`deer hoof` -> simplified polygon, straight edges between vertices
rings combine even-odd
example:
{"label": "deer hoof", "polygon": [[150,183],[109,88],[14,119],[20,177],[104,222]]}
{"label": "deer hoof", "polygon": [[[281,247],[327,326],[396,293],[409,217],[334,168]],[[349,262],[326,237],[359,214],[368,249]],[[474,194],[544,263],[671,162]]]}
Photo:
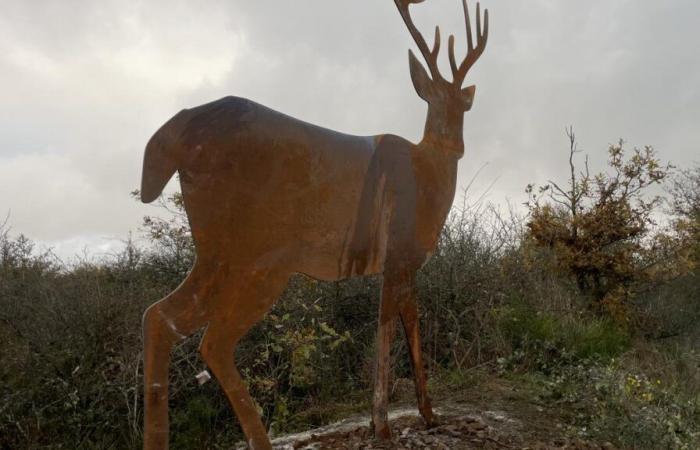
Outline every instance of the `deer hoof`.
{"label": "deer hoof", "polygon": [[374,435],[376,439],[381,440],[390,440],[392,436],[391,430],[387,422],[377,425],[373,423],[370,424],[374,431]]}

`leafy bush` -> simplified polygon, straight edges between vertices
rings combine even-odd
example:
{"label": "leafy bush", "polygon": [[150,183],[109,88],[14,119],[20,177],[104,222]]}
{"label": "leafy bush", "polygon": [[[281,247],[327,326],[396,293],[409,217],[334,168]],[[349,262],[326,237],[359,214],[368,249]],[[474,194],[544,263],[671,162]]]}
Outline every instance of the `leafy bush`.
{"label": "leafy bush", "polygon": [[499,363],[502,367],[511,369],[517,366],[541,370],[549,370],[553,367],[571,364],[584,360],[608,360],[620,354],[629,346],[630,338],[625,330],[611,320],[594,317],[566,317],[538,311],[522,303],[513,305],[505,305],[494,310],[499,330],[511,350],[506,357],[499,358]]}
{"label": "leafy bush", "polygon": [[551,180],[536,190],[532,184],[526,188],[531,199],[526,203],[530,212],[526,237],[534,248],[548,249],[556,259],[555,267],[561,273],[572,278],[581,292],[588,298],[590,308],[621,323],[629,321],[628,304],[639,284],[650,274],[649,267],[655,265],[654,252],[647,251],[650,229],[654,225],[653,214],[661,201],[660,196],[647,198],[646,192],[653,186],[662,183],[673,166],[661,164],[653,148],[634,149],[626,159],[623,140],[609,147],[609,173],[603,172],[593,175],[589,174],[587,158],[583,169],[576,168],[573,157],[578,152],[574,133],[571,128],[566,131],[569,138],[569,179],[564,187]]}
{"label": "leafy bush", "polygon": [[700,447],[700,402],[696,391],[693,395],[684,390],[683,386],[650,376],[636,368],[623,359],[614,359],[605,364],[595,363],[563,366],[554,374],[546,378],[536,378],[536,383],[540,385],[542,399],[551,406],[563,409],[563,416],[567,417],[574,433],[582,436],[614,441],[623,448],[647,449],[654,450],[663,448],[672,449],[694,449]]}
{"label": "leafy bush", "polygon": [[622,329],[619,325],[608,319],[593,318],[588,320],[573,321],[565,325],[562,331],[564,335],[563,347],[570,349],[575,356],[580,359],[592,359],[596,358],[609,359],[614,357],[620,354],[630,346],[630,338],[626,331]]}
{"label": "leafy bush", "polygon": [[[573,424],[587,427],[588,432],[617,436],[622,444],[643,446],[655,439],[667,446],[696,444],[700,384],[697,354],[686,350],[698,345],[698,278],[690,273],[660,286],[652,286],[634,297],[645,314],[643,334],[633,327],[621,327],[586,310],[575,282],[558,274],[551,252],[531,252],[523,242],[523,219],[478,202],[466,205],[452,215],[443,232],[434,256],[420,271],[417,283],[425,360],[433,376],[431,386],[467,387],[479,382],[470,368],[499,369],[503,376],[513,372],[540,380],[550,402],[567,405]],[[149,218],[144,223],[150,246],[138,246],[128,240],[123,251],[99,261],[82,261],[67,267],[49,253],[37,253],[27,237],[12,238],[0,227],[0,373],[0,448],[139,448],[142,435],[142,363],[141,316],[146,307],[172,290],[185,277],[195,255],[184,217],[176,214],[172,220]],[[370,397],[380,278],[358,278],[336,283],[316,282],[302,276],[294,277],[270,314],[241,341],[235,358],[269,426],[275,434],[320,425],[358,408],[367,408]],[[175,348],[171,370],[171,444],[173,448],[231,448],[241,434],[225,397],[215,382],[199,386],[193,377],[206,367],[198,355],[199,333]],[[411,376],[404,341],[397,338],[392,353],[397,377]],[[646,339],[682,339],[689,341],[643,355],[641,349],[653,347]],[[584,402],[586,398],[598,399],[580,410],[563,401]],[[640,381],[625,391],[626,376]],[[167,205],[178,205],[176,196]]]}

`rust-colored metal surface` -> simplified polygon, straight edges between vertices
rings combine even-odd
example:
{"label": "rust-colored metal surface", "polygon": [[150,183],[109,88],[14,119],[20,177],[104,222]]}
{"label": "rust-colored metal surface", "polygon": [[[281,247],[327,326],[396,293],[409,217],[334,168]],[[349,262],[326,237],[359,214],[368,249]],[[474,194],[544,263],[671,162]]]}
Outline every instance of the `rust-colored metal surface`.
{"label": "rust-colored metal surface", "polygon": [[154,201],[177,170],[197,252],[196,262],[187,278],[176,290],[147,309],[143,319],[144,348],[145,420],[144,449],[168,448],[168,373],[172,346],[205,326],[200,354],[221,385],[238,418],[252,450],[272,449],[265,428],[235,365],[233,355],[238,340],[269,311],[294,272],[325,280],[336,280],[354,276],[384,274],[378,328],[372,421],[376,437],[387,438],[390,434],[387,418],[389,352],[397,321],[402,324],[408,341],[420,413],[429,426],[434,422],[422,359],[415,288],[416,273],[434,250],[455,194],[458,161],[463,154],[463,115],[472,105],[476,87],[461,88],[465,75],[485,49],[488,33],[488,12],[484,13],[483,24],[477,3],[476,35],[473,39],[467,4],[463,3],[469,45],[464,60],[456,63],[453,36],[448,39],[448,53],[453,79],[449,82],[438,72],[439,28],[435,32],[435,43],[431,49],[413,23],[408,6],[424,0],[394,0],[427,65],[429,74],[409,50],[410,72],[417,94],[429,104],[423,139],[417,145],[395,135],[353,136],[311,125],[243,98],[228,97],[178,113],[154,134],[145,150],[141,195],[144,202]]}

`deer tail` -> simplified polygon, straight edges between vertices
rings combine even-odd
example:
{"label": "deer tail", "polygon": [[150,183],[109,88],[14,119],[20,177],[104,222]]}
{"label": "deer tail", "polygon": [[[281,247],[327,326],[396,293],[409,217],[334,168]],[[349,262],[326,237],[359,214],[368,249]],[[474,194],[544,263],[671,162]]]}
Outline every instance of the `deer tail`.
{"label": "deer tail", "polygon": [[178,139],[182,131],[183,111],[181,111],[162,126],[150,139],[145,149],[142,174],[140,195],[142,203],[149,203],[155,200],[162,192],[165,186],[178,168]]}

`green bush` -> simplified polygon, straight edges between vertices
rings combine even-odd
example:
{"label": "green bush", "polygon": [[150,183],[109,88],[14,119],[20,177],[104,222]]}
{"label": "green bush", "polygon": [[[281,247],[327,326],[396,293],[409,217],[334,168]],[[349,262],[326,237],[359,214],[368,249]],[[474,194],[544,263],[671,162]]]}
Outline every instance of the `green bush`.
{"label": "green bush", "polygon": [[578,359],[592,359],[596,358],[609,359],[619,355],[629,347],[630,343],[630,337],[628,333],[611,320],[607,319],[591,318],[587,320],[571,321],[562,325],[563,343],[563,347],[570,350]]}
{"label": "green bush", "polygon": [[523,304],[505,305],[493,311],[497,319],[499,328],[508,342],[516,349],[522,348],[534,343],[535,344],[554,343],[561,335],[561,325],[554,316],[537,311],[526,305]]}
{"label": "green bush", "polygon": [[560,366],[555,373],[547,377],[533,377],[534,382],[541,387],[541,398],[552,408],[562,408],[562,416],[566,418],[574,433],[582,437],[613,441],[622,448],[649,449],[700,449],[700,405],[696,391],[693,395],[684,390],[683,386],[657,378],[653,378],[625,360],[615,359],[605,364],[598,362],[588,362],[584,364]]}
{"label": "green bush", "polygon": [[[630,443],[661,436],[662,425],[679,416],[675,427],[683,432],[682,442],[690,442],[697,427],[700,380],[697,359],[685,349],[694,344],[660,349],[652,363],[614,366],[610,373],[601,370],[635,352],[629,332],[576,308],[581,303],[575,287],[552,272],[546,254],[524,257],[519,241],[522,231],[516,218],[503,218],[494,210],[477,205],[453,216],[442,234],[434,256],[419,273],[418,286],[424,354],[433,379],[430,385],[440,391],[440,384],[465,390],[480,380],[470,368],[488,371],[495,366],[503,372],[538,377],[558,401],[588,397],[613,400],[596,428],[625,437],[614,421],[629,423]],[[97,261],[84,261],[67,267],[49,253],[37,253],[28,238],[11,238],[0,230],[0,361],[0,449],[41,448],[139,448],[142,436],[141,316],[146,307],[172,290],[184,277],[192,263],[193,251],[187,228],[181,223],[149,219],[150,247],[140,247],[129,241],[123,252]],[[280,433],[319,425],[369,405],[373,371],[374,344],[381,279],[358,278],[336,283],[316,282],[302,276],[294,277],[269,315],[242,340],[234,357],[273,432]],[[199,387],[193,376],[206,367],[198,355],[199,333],[178,346],[173,353],[170,382],[171,443],[173,448],[229,448],[242,436],[224,395],[215,381]],[[697,304],[686,298],[686,293],[697,292],[697,279],[688,279],[655,292],[655,306],[667,299],[683,297],[683,313],[668,311],[674,321],[664,320],[664,328],[683,323],[683,337],[699,336],[690,317],[698,317]],[[666,398],[654,390],[655,401],[663,401],[659,411],[624,391],[622,372],[662,380]],[[411,377],[405,345],[399,331],[392,355],[397,377]],[[663,422],[631,412],[634,405],[656,412]],[[588,419],[575,422],[589,427],[601,404],[590,406]],[[637,419],[635,423],[623,421],[624,414]]]}
{"label": "green bush", "polygon": [[575,363],[581,360],[608,360],[619,355],[629,347],[630,338],[627,332],[611,320],[594,317],[560,316],[535,310],[531,307],[521,303],[512,303],[493,310],[498,329],[510,350],[505,357],[500,358],[500,363],[511,368],[515,365],[522,365],[526,368],[533,368],[544,370],[554,365]]}

